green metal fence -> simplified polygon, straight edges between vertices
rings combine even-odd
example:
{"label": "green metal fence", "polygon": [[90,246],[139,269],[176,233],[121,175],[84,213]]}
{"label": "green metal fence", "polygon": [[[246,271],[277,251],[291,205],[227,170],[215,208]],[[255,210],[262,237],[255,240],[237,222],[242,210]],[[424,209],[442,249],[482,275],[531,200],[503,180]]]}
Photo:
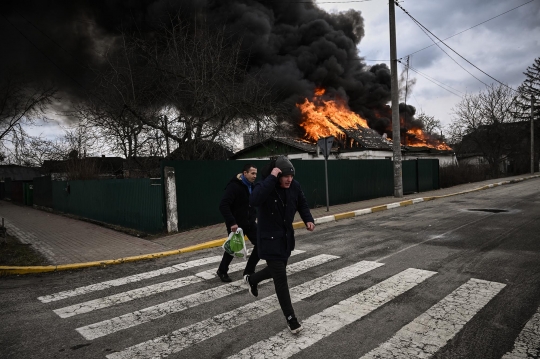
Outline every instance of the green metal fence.
{"label": "green metal fence", "polygon": [[418,192],[428,191],[440,188],[439,183],[439,165],[438,160],[424,159],[417,159],[418,187]]}
{"label": "green metal fence", "polygon": [[151,233],[156,233],[163,230],[162,210],[163,206],[163,196],[161,184],[155,183],[150,179],[112,179],[108,180],[53,181],[52,182],[52,209],[107,223]]}
{"label": "green metal fence", "polygon": [[[218,209],[218,205],[226,185],[233,176],[241,172],[242,167],[248,161],[162,161],[162,174],[164,167],[171,167],[175,169],[179,230],[219,223],[223,221]],[[394,195],[393,163],[389,160],[341,160],[328,162],[329,199],[331,205],[346,203]],[[297,171],[296,178],[301,184],[309,204],[311,208],[326,205],[324,161],[313,161],[291,160]],[[403,179],[404,193],[410,193],[438,189],[438,160],[403,160]],[[269,162],[265,161],[249,161],[260,170]]]}
{"label": "green metal fence", "polygon": [[53,207],[52,194],[52,181],[51,176],[45,176],[41,177],[35,177],[33,180],[34,187],[33,196],[33,204],[40,207],[51,208]]}

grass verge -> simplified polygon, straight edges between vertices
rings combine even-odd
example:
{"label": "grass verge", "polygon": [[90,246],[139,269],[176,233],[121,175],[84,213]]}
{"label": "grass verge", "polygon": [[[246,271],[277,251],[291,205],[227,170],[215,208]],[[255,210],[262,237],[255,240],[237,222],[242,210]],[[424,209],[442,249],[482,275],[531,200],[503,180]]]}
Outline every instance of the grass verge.
{"label": "grass verge", "polygon": [[0,237],[0,265],[5,266],[35,266],[48,265],[50,264],[46,258],[33,248],[31,244],[22,243],[14,237],[8,234],[6,238]]}

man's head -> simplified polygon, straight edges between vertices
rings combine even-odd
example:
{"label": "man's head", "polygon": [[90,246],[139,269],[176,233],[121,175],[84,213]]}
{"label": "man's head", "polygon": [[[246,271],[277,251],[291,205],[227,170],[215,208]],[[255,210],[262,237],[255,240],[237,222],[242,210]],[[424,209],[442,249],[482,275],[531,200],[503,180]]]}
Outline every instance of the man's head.
{"label": "man's head", "polygon": [[257,175],[257,170],[253,165],[248,163],[249,164],[244,165],[243,170],[243,175],[249,182],[254,183],[256,179]]}
{"label": "man's head", "polygon": [[276,159],[276,167],[281,170],[279,177],[279,183],[280,187],[285,188],[289,188],[292,182],[293,178],[295,174],[295,169],[291,162],[284,156],[281,156]]}
{"label": "man's head", "polygon": [[276,163],[275,166],[281,170],[281,176],[291,175],[293,176],[295,175],[295,171],[294,167],[290,161],[284,156],[280,156],[276,159]]}

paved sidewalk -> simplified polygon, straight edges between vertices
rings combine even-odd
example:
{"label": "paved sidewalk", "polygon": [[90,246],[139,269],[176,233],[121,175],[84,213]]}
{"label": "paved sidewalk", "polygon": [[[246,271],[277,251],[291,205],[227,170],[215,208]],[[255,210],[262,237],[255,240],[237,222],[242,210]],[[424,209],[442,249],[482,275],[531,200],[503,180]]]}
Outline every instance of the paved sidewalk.
{"label": "paved sidewalk", "polygon": [[[227,234],[223,223],[170,235],[152,240],[147,240],[121,233],[101,226],[24,206],[17,205],[4,201],[0,201],[0,217],[4,217],[8,233],[17,237],[22,241],[31,244],[48,258],[52,265],[67,265],[78,263],[113,260],[128,257],[148,255],[167,251],[171,254],[181,253],[172,251],[191,246],[203,245],[207,242],[224,238]],[[329,216],[413,199],[447,195],[480,188],[487,185],[529,177],[532,175],[522,175],[466,184],[444,189],[407,195],[400,199],[392,197],[379,198],[339,205],[331,206],[328,213],[324,207],[312,209],[312,213],[315,219]],[[217,241],[208,246],[216,246]]]}
{"label": "paved sidewalk", "polygon": [[146,254],[168,250],[163,244],[155,243],[94,224],[39,210],[26,206],[18,205],[5,201],[0,201],[0,217],[5,218],[5,225],[9,234],[16,237],[24,243],[32,244],[33,248],[40,252],[54,265],[97,261]]}

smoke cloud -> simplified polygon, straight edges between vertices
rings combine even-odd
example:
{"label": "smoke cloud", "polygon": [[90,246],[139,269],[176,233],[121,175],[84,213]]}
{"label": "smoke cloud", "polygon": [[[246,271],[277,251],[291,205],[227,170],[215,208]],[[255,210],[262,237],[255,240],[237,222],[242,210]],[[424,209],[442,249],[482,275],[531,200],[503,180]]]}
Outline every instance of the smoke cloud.
{"label": "smoke cloud", "polygon": [[312,96],[316,87],[324,87],[330,96],[335,95],[346,98],[351,109],[366,118],[370,124],[381,133],[388,127],[387,104],[390,99],[390,71],[384,63],[368,67],[358,55],[358,47],[364,35],[364,21],[360,12],[352,10],[329,14],[310,2],[298,3],[244,0],[140,0],[136,1],[120,0],[96,1],[90,0],[70,1],[66,0],[54,1],[23,0],[1,2],[0,13],[4,19],[0,36],[4,56],[0,56],[0,71],[2,77],[17,71],[36,81],[47,81],[57,84],[65,96],[84,100],[85,88],[90,85],[93,69],[103,66],[103,52],[114,50],[121,31],[149,34],[173,16],[178,16],[187,21],[204,21],[209,28],[224,29],[242,42],[251,71],[259,72],[278,89],[282,101],[290,105],[293,117],[300,119],[294,104]]}

